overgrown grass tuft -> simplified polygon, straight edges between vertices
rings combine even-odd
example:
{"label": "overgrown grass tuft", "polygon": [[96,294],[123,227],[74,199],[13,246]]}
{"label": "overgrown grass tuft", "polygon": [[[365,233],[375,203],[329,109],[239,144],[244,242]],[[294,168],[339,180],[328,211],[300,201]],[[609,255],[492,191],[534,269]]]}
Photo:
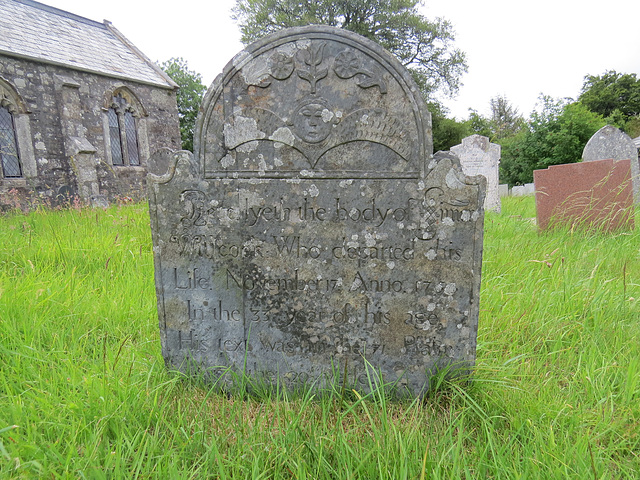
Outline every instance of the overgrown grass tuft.
{"label": "overgrown grass tuft", "polygon": [[477,366],[470,382],[441,379],[423,400],[391,401],[380,388],[367,395],[354,391],[317,396],[309,391],[297,394],[264,390],[251,397],[228,396],[166,369],[160,353],[147,205],[118,206],[103,210],[37,211],[28,215],[17,213],[0,218],[0,478],[257,478],[340,479],[563,478],[600,479],[637,478],[640,464],[640,231],[613,234],[561,230],[539,235],[532,221],[535,211],[532,198],[503,198],[503,214],[487,214],[486,225]]}

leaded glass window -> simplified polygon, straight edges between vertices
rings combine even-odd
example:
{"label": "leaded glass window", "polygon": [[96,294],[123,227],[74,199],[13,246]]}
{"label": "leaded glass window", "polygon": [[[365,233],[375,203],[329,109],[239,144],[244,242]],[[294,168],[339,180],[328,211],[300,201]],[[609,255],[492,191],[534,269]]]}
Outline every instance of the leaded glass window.
{"label": "leaded glass window", "polygon": [[124,163],[122,151],[121,135],[118,116],[114,108],[110,108],[108,111],[109,133],[111,147],[112,165],[123,165]]}
{"label": "leaded glass window", "polygon": [[136,124],[135,119],[131,113],[127,111],[124,115],[125,131],[126,134],[127,150],[129,158],[129,165],[140,165],[139,156],[138,143],[136,129]]}
{"label": "leaded glass window", "polygon": [[111,149],[112,164],[116,166],[140,166],[140,154],[139,150],[136,113],[136,109],[130,103],[121,91],[112,97],[112,103],[107,113],[109,129],[109,134]]}
{"label": "leaded glass window", "polygon": [[17,178],[22,177],[22,170],[19,158],[16,141],[15,128],[12,114],[4,107],[0,107],[0,153],[2,168],[2,173],[5,178]]}

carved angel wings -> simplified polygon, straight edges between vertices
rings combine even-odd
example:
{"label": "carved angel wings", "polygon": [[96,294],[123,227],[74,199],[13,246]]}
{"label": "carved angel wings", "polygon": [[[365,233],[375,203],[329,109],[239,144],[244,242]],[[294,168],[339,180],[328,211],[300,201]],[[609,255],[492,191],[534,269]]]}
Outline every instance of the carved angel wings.
{"label": "carved angel wings", "polygon": [[278,142],[293,148],[302,154],[313,169],[324,154],[335,147],[358,141],[368,141],[386,146],[408,162],[413,148],[412,141],[401,121],[397,118],[379,109],[359,109],[343,117],[341,113],[331,110],[322,99],[311,99],[296,109],[292,119],[285,120],[270,110],[255,108],[247,108],[228,117],[224,123],[223,134],[225,147],[228,151],[236,149],[249,142],[262,141]]}

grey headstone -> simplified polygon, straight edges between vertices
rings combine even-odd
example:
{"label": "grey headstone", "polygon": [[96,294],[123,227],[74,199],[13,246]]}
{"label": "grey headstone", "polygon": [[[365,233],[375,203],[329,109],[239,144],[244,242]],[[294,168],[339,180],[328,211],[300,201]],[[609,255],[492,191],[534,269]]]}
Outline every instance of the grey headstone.
{"label": "grey headstone", "polygon": [[498,187],[499,195],[500,197],[504,197],[509,196],[509,188],[508,184],[500,184]]}
{"label": "grey headstone", "polygon": [[416,395],[422,392],[432,371],[452,365],[466,369],[475,362],[483,231],[485,183],[484,177],[466,177],[453,154],[432,155],[430,116],[415,83],[398,61],[376,44],[345,30],[315,26],[285,30],[255,43],[234,58],[210,88],[203,103],[195,137],[195,154],[175,152],[165,176],[149,175],[149,186],[162,352],[167,364],[185,371],[195,369],[229,382],[230,372],[243,372],[258,380],[292,386],[305,382],[321,388],[345,376],[349,384],[368,389],[367,366]]}
{"label": "grey headstone", "polygon": [[630,136],[614,126],[606,125],[597,131],[590,139],[587,143],[583,151],[582,157],[583,161],[590,161],[610,159],[617,160],[631,160],[631,172],[633,189],[634,203],[640,204],[640,166],[638,156],[638,150]]}
{"label": "grey headstone", "polygon": [[514,196],[520,196],[533,195],[535,192],[535,188],[534,183],[529,183],[520,186],[516,186],[512,187],[511,191],[511,195]]}
{"label": "grey headstone", "polygon": [[487,192],[484,205],[485,210],[491,210],[499,213],[501,209],[500,195],[498,188],[498,174],[501,149],[500,145],[489,142],[489,138],[481,135],[472,135],[462,140],[462,144],[451,147],[451,151],[459,158],[464,173],[471,176],[480,175],[484,176],[487,180]]}
{"label": "grey headstone", "polygon": [[514,196],[521,196],[525,195],[525,187],[523,186],[513,186],[511,190],[511,195]]}

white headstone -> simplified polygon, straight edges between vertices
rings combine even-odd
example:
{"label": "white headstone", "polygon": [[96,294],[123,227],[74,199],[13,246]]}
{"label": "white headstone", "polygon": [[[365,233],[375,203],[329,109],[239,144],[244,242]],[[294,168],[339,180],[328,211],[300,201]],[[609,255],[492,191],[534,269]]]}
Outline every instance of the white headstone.
{"label": "white headstone", "polygon": [[501,148],[499,144],[490,143],[488,138],[480,135],[472,135],[463,139],[462,144],[451,147],[451,152],[459,157],[464,174],[472,176],[483,175],[487,180],[487,192],[484,205],[485,210],[491,210],[496,212],[500,212],[501,206],[500,196],[498,186],[498,169],[501,152]]}

